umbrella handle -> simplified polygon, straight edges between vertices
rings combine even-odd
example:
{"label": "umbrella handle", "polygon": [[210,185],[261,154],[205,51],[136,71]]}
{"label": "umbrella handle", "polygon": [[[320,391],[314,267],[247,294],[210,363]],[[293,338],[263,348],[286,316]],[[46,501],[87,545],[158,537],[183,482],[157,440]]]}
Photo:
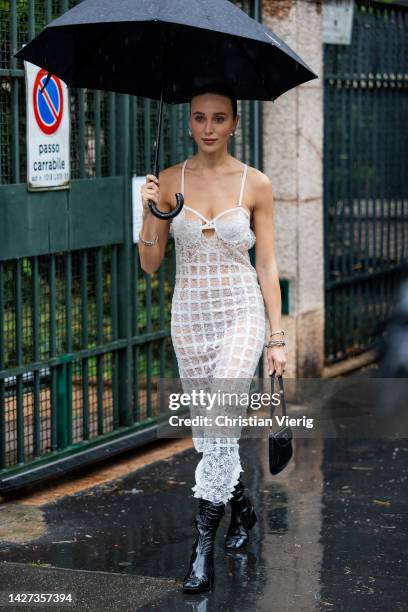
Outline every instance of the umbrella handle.
{"label": "umbrella handle", "polygon": [[[171,219],[177,216],[182,210],[184,203],[184,199],[183,194],[179,193],[175,194],[177,202],[176,207],[170,212],[163,212],[159,210],[153,200],[148,200],[148,205],[150,210],[153,215],[162,220]],[[162,85],[159,109],[159,115],[155,145],[154,165],[153,173],[157,178],[159,175],[159,155],[160,141],[163,106],[163,87]]]}
{"label": "umbrella handle", "polygon": [[157,208],[155,203],[153,200],[149,200],[148,203],[149,208],[152,214],[158,218],[164,220],[173,218],[177,216],[181,211],[183,207],[184,203],[184,196],[180,193],[176,193],[175,195],[177,202],[176,207],[170,212],[165,212],[161,211]]}

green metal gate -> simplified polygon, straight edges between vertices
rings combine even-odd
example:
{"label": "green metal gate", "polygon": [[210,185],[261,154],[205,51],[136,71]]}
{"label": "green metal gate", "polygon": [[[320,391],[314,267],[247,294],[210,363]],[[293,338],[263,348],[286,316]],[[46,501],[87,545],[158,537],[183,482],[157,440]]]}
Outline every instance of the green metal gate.
{"label": "green metal gate", "polygon": [[[137,245],[131,241],[131,174],[144,175],[150,172],[158,103],[151,100],[97,91],[70,89],[71,125],[71,189],[29,194],[26,187],[25,87],[23,65],[11,55],[56,17],[76,3],[68,0],[0,0],[0,467],[0,491],[5,492],[45,478],[63,474],[75,468],[155,439],[157,406],[156,381],[159,377],[177,377],[177,367],[170,337],[170,309],[175,269],[174,244],[170,239],[162,266],[154,275],[146,275],[139,266]],[[164,110],[160,168],[179,162],[196,151],[188,136],[188,105],[168,106]],[[230,153],[261,169],[260,130],[260,103],[239,101],[240,126]],[[242,0],[236,4],[260,20],[260,1]]]}
{"label": "green metal gate", "polygon": [[328,365],[372,348],[378,339],[380,326],[392,306],[400,282],[407,272],[408,182],[408,9],[357,0],[355,4],[351,46],[324,44],[324,211],[325,233],[325,358]]}

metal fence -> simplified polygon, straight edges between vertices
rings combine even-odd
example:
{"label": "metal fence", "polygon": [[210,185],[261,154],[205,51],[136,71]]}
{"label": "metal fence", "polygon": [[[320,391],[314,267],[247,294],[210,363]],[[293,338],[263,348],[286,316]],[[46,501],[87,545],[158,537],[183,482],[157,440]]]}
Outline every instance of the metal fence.
{"label": "metal fence", "polygon": [[[157,409],[156,380],[160,377],[177,377],[177,366],[170,338],[170,309],[175,270],[174,241],[169,241],[161,268],[153,275],[146,275],[139,266],[137,245],[132,242],[131,227],[132,221],[130,179],[132,174],[143,175],[150,172],[158,102],[109,92],[70,89],[72,187],[67,191],[28,193],[26,186],[26,137],[24,73],[22,63],[11,55],[56,17],[76,3],[66,1],[0,0],[0,231],[0,491],[7,491],[63,472],[154,439]],[[160,168],[168,167],[197,151],[188,134],[188,104],[164,107]],[[260,105],[255,102],[239,102],[240,124],[230,153],[260,169]],[[259,20],[260,1],[242,0],[236,4]]]}
{"label": "metal fence", "polygon": [[358,0],[355,5],[351,45],[324,45],[324,211],[325,233],[325,355],[327,365],[373,348],[378,339],[380,326],[393,304],[398,286],[407,272],[408,206],[408,61],[408,9],[383,5]]}

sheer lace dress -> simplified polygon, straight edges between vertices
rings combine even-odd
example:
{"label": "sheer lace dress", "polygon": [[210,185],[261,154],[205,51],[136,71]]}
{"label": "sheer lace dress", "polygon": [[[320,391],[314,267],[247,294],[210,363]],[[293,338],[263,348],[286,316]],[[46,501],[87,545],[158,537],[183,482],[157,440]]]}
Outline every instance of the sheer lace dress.
{"label": "sheer lace dress", "polygon": [[[170,234],[175,241],[176,261],[176,278],[172,302],[171,335],[183,388],[186,392],[194,386],[194,379],[201,379],[199,388],[211,392],[218,391],[223,380],[237,379],[236,392],[249,391],[248,386],[254,375],[257,364],[262,353],[266,330],[266,310],[256,271],[250,261],[248,250],[255,244],[256,238],[250,226],[250,213],[242,205],[245,183],[248,167],[244,165],[238,204],[221,212],[210,220],[188,205],[188,197],[180,214],[173,219],[170,226]],[[193,437],[196,451],[204,453],[195,472],[196,483],[193,489],[195,497],[202,497],[211,501],[228,501],[242,471],[239,454],[239,443],[235,432],[234,437]],[[181,176],[181,192],[184,196],[184,188],[186,160],[183,165]],[[214,229],[208,238],[204,229]]]}

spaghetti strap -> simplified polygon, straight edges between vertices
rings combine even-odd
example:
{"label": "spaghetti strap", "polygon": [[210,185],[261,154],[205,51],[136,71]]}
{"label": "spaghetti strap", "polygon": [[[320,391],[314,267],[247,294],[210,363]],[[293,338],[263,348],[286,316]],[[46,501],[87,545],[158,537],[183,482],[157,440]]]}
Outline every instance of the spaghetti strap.
{"label": "spaghetti strap", "polygon": [[183,164],[182,168],[181,179],[181,193],[184,197],[184,172],[188,159],[186,159]]}
{"label": "spaghetti strap", "polygon": [[247,172],[248,167],[246,163],[245,165],[241,184],[241,189],[240,193],[238,206],[240,207],[242,203],[242,201],[244,190]]}

